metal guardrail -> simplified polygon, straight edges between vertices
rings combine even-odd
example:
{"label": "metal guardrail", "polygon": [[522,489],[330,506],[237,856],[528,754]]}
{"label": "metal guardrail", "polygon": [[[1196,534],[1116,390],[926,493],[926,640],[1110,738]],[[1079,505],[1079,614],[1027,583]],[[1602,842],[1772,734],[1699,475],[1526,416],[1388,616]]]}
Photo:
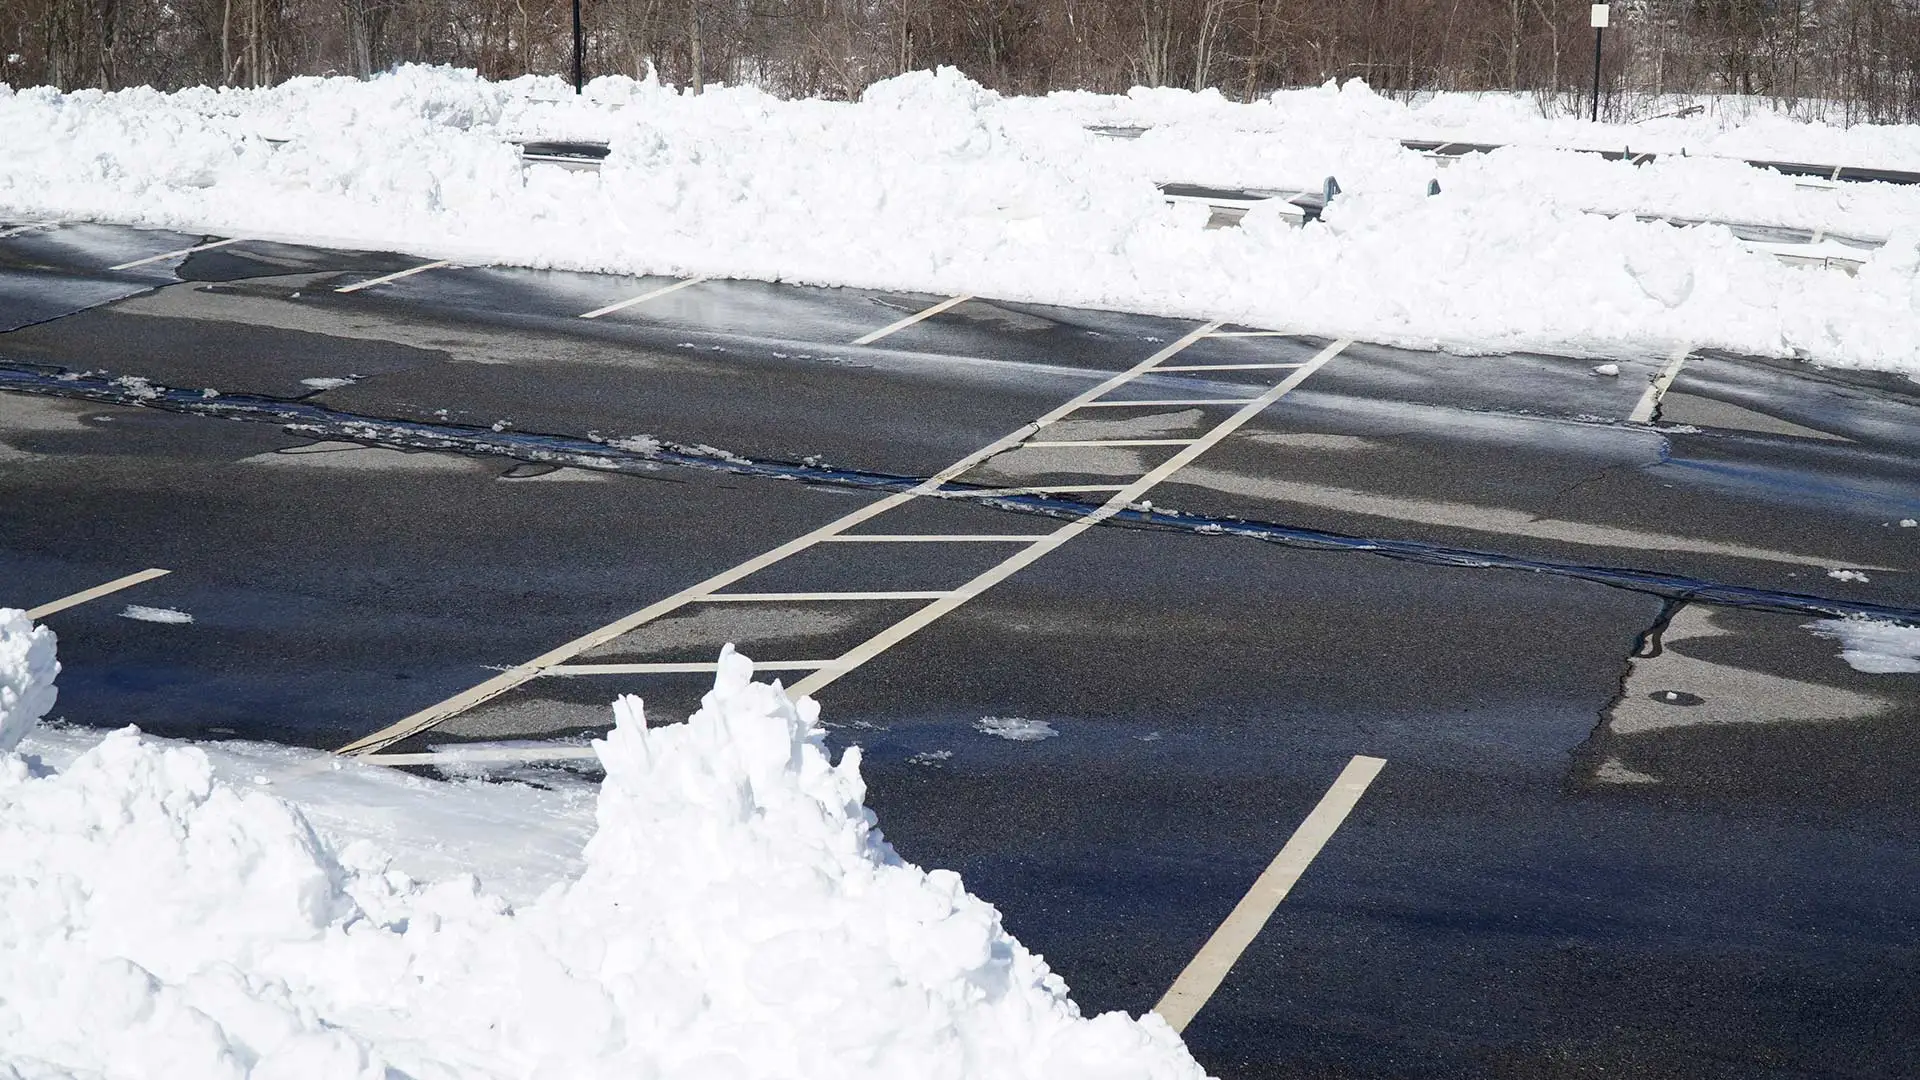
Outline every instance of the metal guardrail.
{"label": "metal guardrail", "polygon": [[1234,225],[1252,206],[1278,199],[1297,209],[1303,222],[1318,220],[1323,210],[1341,191],[1335,177],[1328,176],[1318,189],[1236,189],[1181,183],[1163,183],[1158,185],[1160,191],[1170,202],[1196,201],[1205,203],[1214,213],[1214,225]]}
{"label": "metal guardrail", "polygon": [[595,141],[551,141],[531,141],[519,143],[523,163],[555,164],[571,170],[597,170],[610,153],[609,144]]}
{"label": "metal guardrail", "polygon": [[[1920,172],[1741,158],[1751,167],[1775,171],[1785,175],[1807,177],[1838,182],[1877,182],[1920,186]],[[1431,140],[1400,140],[1404,148],[1440,157],[1452,158],[1474,153],[1484,153],[1501,148],[1501,144],[1493,144]],[[1648,152],[1634,152],[1629,149],[1615,151],[1571,148],[1576,153],[1594,154],[1615,161],[1626,160],[1638,166],[1654,161],[1659,155]]]}

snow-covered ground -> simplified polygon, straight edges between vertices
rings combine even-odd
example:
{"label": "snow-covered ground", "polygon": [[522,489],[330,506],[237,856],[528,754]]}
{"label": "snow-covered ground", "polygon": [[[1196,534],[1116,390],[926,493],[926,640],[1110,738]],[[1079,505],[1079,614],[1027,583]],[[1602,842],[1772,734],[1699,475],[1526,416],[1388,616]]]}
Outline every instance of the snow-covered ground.
{"label": "snow-covered ground", "polygon": [[[897,858],[864,805],[857,749],[830,762],[812,702],[751,681],[751,663],[729,652],[703,709],[685,724],[648,730],[636,698],[615,703],[615,727],[598,749],[607,775],[600,788],[432,783],[312,752],[229,744],[193,748],[122,732],[32,731],[18,752],[0,749],[0,1077],[13,1079],[177,1077],[182,1080],[489,1077],[1190,1078],[1203,1075],[1171,1028],[1156,1016],[1081,1018],[1058,977],[1002,929],[997,912],[946,871],[925,872]],[[0,611],[0,735],[25,732],[52,704],[53,640],[15,611]]]}
{"label": "snow-covered ground", "polygon": [[1869,673],[1920,673],[1920,628],[1884,621],[1854,618],[1822,620],[1808,625],[1818,636],[1839,640],[1842,645],[1841,657],[1856,670]]}
{"label": "snow-covered ground", "polygon": [[[417,253],[425,257],[639,273],[698,274],[960,294],[1234,320],[1277,329],[1464,350],[1543,349],[1606,357],[1706,346],[1920,374],[1920,188],[1880,184],[1810,185],[1740,163],[1747,156],[1920,170],[1920,128],[1806,125],[1751,106],[1618,127],[1544,118],[1524,95],[1443,95],[1408,106],[1359,85],[1282,92],[1251,105],[1175,90],[1002,99],[951,71],[914,73],[873,86],[857,104],[779,100],[747,87],[690,96],[651,82],[600,78],[577,100],[551,77],[490,84],[464,72],[410,67],[369,82],[305,79],[263,91],[74,93],[0,88],[0,218],[103,220]],[[1591,214],[1596,210],[1735,220],[1889,239],[1857,273],[1785,265],[1712,226],[1683,229]],[[1345,189],[1319,226],[1291,228],[1274,206],[1253,210],[1238,229],[1206,230],[1204,206],[1167,206],[1155,181],[1314,188],[1329,174]],[[602,138],[613,148],[598,173],[522,166],[511,139]],[[1398,142],[1421,137],[1513,144],[1445,167]],[[1662,151],[1641,167],[1555,148],[1573,146]],[[1140,139],[1102,138],[1088,124],[1148,126]]]}

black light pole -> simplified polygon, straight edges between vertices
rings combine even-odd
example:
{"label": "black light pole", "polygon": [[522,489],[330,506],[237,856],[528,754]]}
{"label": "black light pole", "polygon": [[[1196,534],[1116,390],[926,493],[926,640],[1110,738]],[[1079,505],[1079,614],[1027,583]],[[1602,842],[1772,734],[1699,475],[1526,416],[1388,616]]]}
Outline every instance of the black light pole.
{"label": "black light pole", "polygon": [[1592,107],[1591,120],[1597,124],[1601,79],[1602,43],[1605,28],[1608,26],[1610,9],[1608,3],[1594,3],[1590,10],[1590,24],[1595,30],[1593,73]]}
{"label": "black light pole", "polygon": [[574,92],[580,92],[580,85],[586,81],[586,63],[584,55],[588,49],[588,38],[580,26],[580,0],[574,0]]}

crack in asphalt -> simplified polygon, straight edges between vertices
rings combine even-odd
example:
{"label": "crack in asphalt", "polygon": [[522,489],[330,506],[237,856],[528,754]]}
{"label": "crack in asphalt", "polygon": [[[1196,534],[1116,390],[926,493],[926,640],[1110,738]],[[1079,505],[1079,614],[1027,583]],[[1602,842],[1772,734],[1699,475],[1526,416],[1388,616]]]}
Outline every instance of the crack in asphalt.
{"label": "crack in asphalt", "polygon": [[[307,401],[248,394],[207,396],[202,392],[0,360],[0,390],[193,415],[278,424],[292,432],[371,445],[495,457],[629,474],[647,474],[669,465],[884,493],[908,490],[925,482],[925,477],[788,462],[756,461],[668,443],[634,449],[591,438],[364,416]],[[1920,626],[1920,610],[1723,583],[1668,572],[1550,560],[1415,541],[1352,535],[1273,523],[1186,513],[1140,505],[1113,514],[1105,524],[1257,539],[1297,549],[1357,553],[1454,568],[1516,570],[1579,580],[1658,598],[1666,611],[1690,601],[1785,614],[1877,618]],[[1021,493],[994,494],[1000,487],[953,482],[929,497],[949,497],[1020,513],[1068,519],[1087,514],[1090,504],[1062,498]]]}

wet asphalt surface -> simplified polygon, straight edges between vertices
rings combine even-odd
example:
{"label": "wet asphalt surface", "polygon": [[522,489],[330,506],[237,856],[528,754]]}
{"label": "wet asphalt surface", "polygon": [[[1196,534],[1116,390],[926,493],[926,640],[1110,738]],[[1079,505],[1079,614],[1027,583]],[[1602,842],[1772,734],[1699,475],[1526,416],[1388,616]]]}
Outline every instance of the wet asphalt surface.
{"label": "wet asphalt surface", "polygon": [[[1620,376],[1596,375],[1594,358],[1444,356],[1358,344],[1152,493],[1155,509],[1084,534],[827,688],[820,698],[836,744],[863,746],[870,805],[907,859],[954,869],[1065,976],[1084,1009],[1148,1010],[1355,753],[1389,764],[1186,1033],[1199,1060],[1220,1077],[1904,1077],[1920,1072],[1920,675],[1859,673],[1807,625],[1843,609],[1920,614],[1920,443],[1920,383],[1747,358],[1695,356],[1649,425],[1623,421],[1666,357],[1618,357]],[[76,225],[0,239],[0,571],[0,603],[33,605],[151,565],[171,575],[48,618],[62,639],[62,717],[176,735],[337,746],[881,497],[852,477],[928,475],[1189,332],[1190,322],[973,300],[864,348],[846,344],[942,298],[711,281],[590,322],[580,313],[672,282],[491,268],[433,271],[347,295],[334,287],[418,265],[417,259],[248,242],[115,272],[104,269],[212,238]],[[582,657],[593,662],[703,661],[728,639],[761,660],[834,656],[912,608],[892,602],[695,606]],[[577,739],[606,723],[612,695],[642,692],[655,716],[685,715],[702,675],[537,679],[398,748],[515,738]],[[828,545],[748,579],[762,591],[947,589],[1005,556],[986,545]],[[1005,453],[967,478],[979,484],[1124,483],[1172,452],[1155,446]],[[1070,498],[1042,501],[920,500],[886,516],[884,531],[1048,532]],[[1193,436],[1221,410],[1155,406],[1076,413],[1072,438]],[[604,472],[528,452],[537,435],[562,448],[648,435],[685,453]],[[1141,379],[1121,397],[1248,397],[1272,384],[1271,371],[1227,371]],[[1178,364],[1303,361],[1326,343],[1271,337],[1203,339]],[[432,453],[365,426],[395,419],[458,435],[529,434],[513,452]],[[296,428],[250,407],[196,416],[125,376],[239,403],[295,399],[316,409]],[[1058,737],[1013,743],[976,730],[985,716],[1047,721]],[[191,612],[191,625],[123,618],[129,603]]]}

